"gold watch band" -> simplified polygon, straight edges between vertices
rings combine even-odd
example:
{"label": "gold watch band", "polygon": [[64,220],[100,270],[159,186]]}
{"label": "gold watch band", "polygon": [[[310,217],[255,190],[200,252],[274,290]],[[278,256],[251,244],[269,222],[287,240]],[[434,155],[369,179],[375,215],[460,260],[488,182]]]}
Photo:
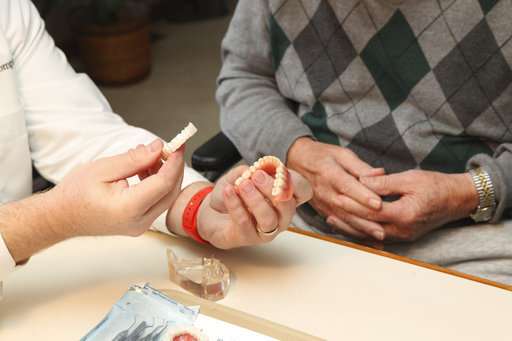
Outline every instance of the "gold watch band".
{"label": "gold watch band", "polygon": [[481,168],[477,168],[469,171],[478,194],[479,198],[479,204],[475,212],[469,216],[476,222],[484,222],[489,221],[492,217],[494,213],[496,206],[496,200],[494,187],[489,173]]}

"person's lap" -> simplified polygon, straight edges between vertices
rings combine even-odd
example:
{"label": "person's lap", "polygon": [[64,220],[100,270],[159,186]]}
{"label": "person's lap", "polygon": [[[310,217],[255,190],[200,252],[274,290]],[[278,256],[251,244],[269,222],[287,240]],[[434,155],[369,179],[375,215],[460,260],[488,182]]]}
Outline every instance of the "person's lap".
{"label": "person's lap", "polygon": [[414,243],[392,245],[389,251],[412,258],[439,265],[462,272],[493,280],[501,283],[512,284],[512,220],[494,225],[479,225],[443,228],[434,231]]}
{"label": "person's lap", "polygon": [[[512,284],[512,219],[495,225],[479,225],[452,227],[445,227],[432,232],[417,241],[409,243],[398,243],[386,245],[385,250],[399,255],[456,270],[465,273],[507,284]],[[339,234],[331,233],[327,224],[317,217],[313,218],[297,214],[291,222],[295,227],[345,240],[354,241]]]}

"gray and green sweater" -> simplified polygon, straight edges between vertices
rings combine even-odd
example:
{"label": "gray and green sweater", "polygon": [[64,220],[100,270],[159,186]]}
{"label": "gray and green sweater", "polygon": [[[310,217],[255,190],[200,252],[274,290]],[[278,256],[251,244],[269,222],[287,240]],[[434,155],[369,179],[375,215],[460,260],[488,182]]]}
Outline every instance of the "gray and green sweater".
{"label": "gray and green sweater", "polygon": [[483,166],[490,172],[497,190],[499,205],[493,221],[498,221],[505,210],[512,207],[512,4],[510,0],[407,0],[403,1],[367,0],[240,0],[222,47],[223,63],[217,95],[221,108],[221,125],[224,132],[236,145],[246,160],[250,163],[262,155],[273,154],[284,160],[292,143],[301,136],[311,136],[322,142],[348,147],[373,167],[384,167],[389,174],[415,168],[451,173],[465,171],[468,164]]}

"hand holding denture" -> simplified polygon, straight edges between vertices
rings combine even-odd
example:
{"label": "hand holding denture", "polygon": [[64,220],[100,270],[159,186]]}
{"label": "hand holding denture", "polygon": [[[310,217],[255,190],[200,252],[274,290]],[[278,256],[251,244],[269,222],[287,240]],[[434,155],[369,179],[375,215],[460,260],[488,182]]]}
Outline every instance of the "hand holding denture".
{"label": "hand holding denture", "polygon": [[312,195],[312,189],[308,182],[296,172],[287,170],[284,166],[280,169],[281,162],[277,159],[271,158],[266,158],[265,163],[261,162],[250,167],[242,166],[235,168],[218,181],[214,190],[203,204],[198,214],[198,230],[202,237],[218,248],[226,249],[259,244],[271,241],[281,232],[287,229],[295,212],[297,206],[309,200]]}
{"label": "hand holding denture", "polygon": [[49,201],[56,201],[51,207],[64,207],[66,212],[52,215],[56,217],[63,217],[62,221],[54,222],[54,228],[62,230],[66,236],[93,235],[123,235],[136,236],[145,232],[159,215],[172,206],[180,192],[184,166],[183,153],[180,151],[171,155],[167,163],[158,168],[153,174],[149,175],[136,185],[129,186],[127,179],[137,174],[144,173],[160,159],[163,145],[159,139],[147,146],[140,146],[125,153],[111,157],[99,159],[76,168],[69,174],[55,188],[48,192]]}

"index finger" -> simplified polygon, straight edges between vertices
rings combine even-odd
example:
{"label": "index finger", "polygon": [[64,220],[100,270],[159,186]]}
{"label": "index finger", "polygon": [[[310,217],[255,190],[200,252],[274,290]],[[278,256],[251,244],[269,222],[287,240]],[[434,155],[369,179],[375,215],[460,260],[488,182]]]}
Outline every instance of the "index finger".
{"label": "index finger", "polygon": [[225,174],[220,180],[231,185],[234,185],[236,180],[249,168],[247,165],[241,165],[232,169]]}
{"label": "index finger", "polygon": [[144,213],[161,200],[168,194],[174,190],[177,186],[181,186],[181,181],[184,170],[184,162],[183,151],[181,150],[170,155],[167,161],[161,167],[156,174],[154,174],[145,179],[138,184],[129,188],[129,195],[132,200],[137,200],[137,205]]}
{"label": "index finger", "polygon": [[375,168],[371,166],[367,163],[360,159],[354,152],[349,149],[345,148],[336,155],[336,160],[340,166],[346,170],[349,173],[355,177],[358,178],[362,176],[380,175],[385,171],[381,168]]}
{"label": "index finger", "polygon": [[156,162],[160,159],[161,152],[163,144],[160,140],[156,140],[147,146],[139,145],[136,149],[131,149],[124,153],[118,155],[102,158],[94,161],[94,171],[104,182],[112,182],[128,178],[148,169]]}
{"label": "index finger", "polygon": [[374,192],[369,189],[351,175],[347,174],[344,170],[340,170],[338,179],[331,179],[331,183],[338,192],[347,196],[353,199],[363,205],[367,207],[372,209],[379,210],[382,205],[382,201],[381,197]]}

